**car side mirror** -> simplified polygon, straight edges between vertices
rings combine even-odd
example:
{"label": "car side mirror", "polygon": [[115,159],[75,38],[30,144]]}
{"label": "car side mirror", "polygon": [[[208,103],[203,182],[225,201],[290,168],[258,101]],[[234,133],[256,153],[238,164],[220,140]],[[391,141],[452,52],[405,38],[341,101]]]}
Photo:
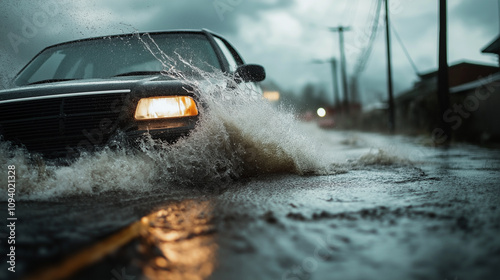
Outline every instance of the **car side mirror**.
{"label": "car side mirror", "polygon": [[266,76],[265,70],[263,66],[255,64],[245,64],[240,66],[236,69],[235,74],[236,78],[244,82],[259,82],[264,80]]}

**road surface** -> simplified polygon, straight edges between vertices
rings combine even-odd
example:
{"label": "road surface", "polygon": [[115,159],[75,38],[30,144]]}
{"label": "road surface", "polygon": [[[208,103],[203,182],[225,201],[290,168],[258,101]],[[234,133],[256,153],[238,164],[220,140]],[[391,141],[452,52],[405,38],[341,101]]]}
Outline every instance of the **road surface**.
{"label": "road surface", "polygon": [[[145,149],[143,153],[125,150],[107,150],[95,155],[87,155],[68,166],[55,166],[39,161],[29,161],[26,154],[3,145],[0,160],[5,171],[1,179],[3,196],[7,199],[7,165],[16,165],[15,243],[15,272],[9,271],[7,238],[12,230],[2,226],[0,279],[53,279],[60,276],[75,279],[481,279],[499,279],[500,247],[500,150],[455,143],[449,148],[433,148],[429,139],[319,129],[313,123],[295,123],[292,130],[285,125],[267,131],[255,127],[244,130],[237,121],[220,126],[217,122],[204,124],[210,127],[172,146],[164,147],[167,152]],[[8,205],[3,198],[1,219],[6,223]]]}

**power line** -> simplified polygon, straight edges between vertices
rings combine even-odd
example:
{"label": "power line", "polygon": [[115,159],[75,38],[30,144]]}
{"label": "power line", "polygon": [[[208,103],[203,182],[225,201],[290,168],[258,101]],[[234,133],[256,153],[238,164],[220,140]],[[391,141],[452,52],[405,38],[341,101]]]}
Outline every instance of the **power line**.
{"label": "power line", "polygon": [[375,12],[372,23],[371,28],[372,26],[371,30],[368,43],[367,45],[358,59],[358,61],[355,68],[355,75],[359,75],[362,71],[363,72],[369,59],[376,37],[378,29],[379,24],[382,0],[377,0]]}
{"label": "power line", "polygon": [[344,8],[344,12],[343,15],[344,15],[341,22],[346,23],[348,19],[349,26],[352,25],[352,24],[355,19],[357,13],[357,9],[359,2],[359,0],[347,0],[345,6],[346,4],[348,8]]}
{"label": "power line", "polygon": [[390,26],[398,42],[402,48],[415,73],[418,76],[420,76],[420,73],[416,65],[410,55],[408,51],[398,33],[396,29],[393,24],[390,24]]}
{"label": "power line", "polygon": [[[354,73],[351,79],[351,88],[352,102],[354,103],[359,100],[357,83],[360,75],[364,70],[371,54],[372,49],[376,38],[379,24],[380,15],[382,0],[378,0],[373,2],[370,9],[370,13],[373,17],[368,22],[370,30],[370,34],[368,36],[368,41],[366,45],[359,56],[354,69]],[[366,34],[365,32],[362,33]]]}

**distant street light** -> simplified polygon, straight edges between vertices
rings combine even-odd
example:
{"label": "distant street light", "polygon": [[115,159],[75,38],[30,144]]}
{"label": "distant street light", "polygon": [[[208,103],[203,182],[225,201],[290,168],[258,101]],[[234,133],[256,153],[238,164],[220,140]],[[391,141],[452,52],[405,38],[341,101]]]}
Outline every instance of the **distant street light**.
{"label": "distant street light", "polygon": [[317,111],[317,115],[322,118],[326,116],[326,110],[323,108],[318,108]]}

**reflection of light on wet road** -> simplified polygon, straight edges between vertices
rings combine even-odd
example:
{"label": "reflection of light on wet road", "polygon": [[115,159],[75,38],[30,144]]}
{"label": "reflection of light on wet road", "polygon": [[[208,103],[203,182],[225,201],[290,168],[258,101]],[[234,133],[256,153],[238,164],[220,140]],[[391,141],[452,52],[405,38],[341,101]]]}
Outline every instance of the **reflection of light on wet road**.
{"label": "reflection of light on wet road", "polygon": [[207,279],[213,272],[216,265],[216,252],[218,247],[215,241],[215,230],[212,224],[212,208],[209,201],[184,200],[179,202],[174,202],[163,209],[144,217],[126,228],[103,240],[76,253],[57,264],[45,268],[30,275],[26,279],[48,280],[65,279],[74,275],[97,262],[102,261],[105,257],[136,240],[139,245],[135,256],[129,256],[140,261],[133,263],[142,269],[142,273],[149,279]]}
{"label": "reflection of light on wet road", "polygon": [[159,211],[141,220],[149,223],[147,228],[142,233],[140,252],[148,256],[143,268],[143,274],[150,279],[206,279],[212,274],[216,265],[216,254],[217,246],[214,239],[214,228],[211,222],[211,204],[207,201],[194,201],[188,200],[170,205],[167,209]]}

